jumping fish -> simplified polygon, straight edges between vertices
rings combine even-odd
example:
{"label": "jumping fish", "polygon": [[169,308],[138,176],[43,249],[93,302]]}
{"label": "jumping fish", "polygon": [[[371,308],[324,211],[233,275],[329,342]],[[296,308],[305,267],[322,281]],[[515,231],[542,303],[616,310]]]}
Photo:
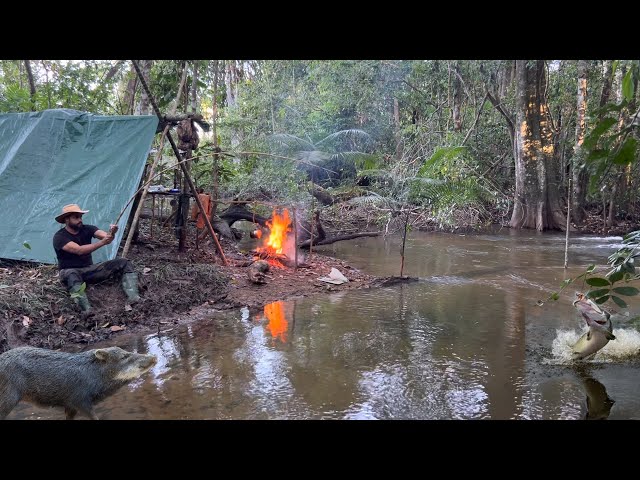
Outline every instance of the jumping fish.
{"label": "jumping fish", "polygon": [[589,329],[584,335],[582,335],[572,348],[572,358],[575,360],[583,360],[592,356],[601,349],[611,340],[616,340],[612,332],[612,324],[609,313],[604,311],[594,302],[581,293],[576,294],[577,299],[572,304],[578,309],[588,325]]}

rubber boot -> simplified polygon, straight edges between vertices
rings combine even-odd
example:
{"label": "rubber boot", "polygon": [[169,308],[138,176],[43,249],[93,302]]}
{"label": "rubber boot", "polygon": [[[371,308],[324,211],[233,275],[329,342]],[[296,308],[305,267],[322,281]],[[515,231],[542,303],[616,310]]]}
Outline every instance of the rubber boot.
{"label": "rubber boot", "polygon": [[91,310],[91,305],[85,292],[86,284],[80,284],[78,285],[74,285],[70,290],[70,294],[74,301],[80,308],[83,313],[89,313]]}
{"label": "rubber boot", "polygon": [[133,272],[129,273],[122,274],[121,284],[124,291],[127,296],[130,303],[135,303],[141,300],[138,290],[138,280],[137,273]]}

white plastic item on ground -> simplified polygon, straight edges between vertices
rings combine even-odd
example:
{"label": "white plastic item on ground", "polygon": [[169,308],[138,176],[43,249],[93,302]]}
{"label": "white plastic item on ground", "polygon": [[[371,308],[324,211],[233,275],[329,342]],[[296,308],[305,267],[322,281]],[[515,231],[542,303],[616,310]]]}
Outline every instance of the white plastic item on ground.
{"label": "white plastic item on ground", "polygon": [[340,271],[335,268],[332,268],[328,276],[329,277],[321,277],[317,279],[321,281],[338,285],[341,284],[346,283],[349,281]]}

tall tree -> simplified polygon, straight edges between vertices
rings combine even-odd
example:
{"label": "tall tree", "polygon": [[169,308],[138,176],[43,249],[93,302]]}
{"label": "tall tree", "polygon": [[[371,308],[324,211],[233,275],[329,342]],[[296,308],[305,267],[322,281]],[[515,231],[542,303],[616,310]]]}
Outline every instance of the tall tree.
{"label": "tall tree", "polygon": [[[140,101],[136,110],[136,114],[141,115],[146,115],[150,114],[150,101],[146,92],[144,89],[141,89]],[[146,82],[150,85],[150,74],[153,60],[142,60],[139,62],[141,71]]]}
{"label": "tall tree", "polygon": [[582,145],[584,141],[586,129],[587,86],[587,78],[588,74],[587,61],[583,60],[578,60],[578,80],[576,110],[577,115],[576,120],[575,145],[574,149],[573,170],[573,185],[572,208],[572,214],[576,223],[583,223],[586,214],[584,209],[588,179],[584,157],[582,154]]}
{"label": "tall tree", "polygon": [[34,78],[32,71],[31,65],[29,60],[25,60],[24,62],[29,84],[30,92],[31,112],[36,110],[35,102],[36,88]]}
{"label": "tall tree", "polygon": [[[226,61],[225,83],[226,89],[226,101],[227,111],[230,113],[235,113],[239,108],[237,99],[238,95],[239,85],[241,81],[243,72],[241,66],[241,61]],[[237,125],[233,125],[231,128],[231,136],[230,141],[232,149],[237,149],[242,141],[243,136],[241,127]],[[241,159],[237,158],[233,158],[235,163],[239,163]]]}
{"label": "tall tree", "polygon": [[539,231],[564,228],[565,217],[561,209],[558,193],[558,185],[549,183],[553,176],[550,167],[552,163],[554,151],[552,133],[548,118],[549,113],[546,98],[546,76],[544,60],[528,61],[519,59],[516,63],[516,115],[514,153],[516,170],[514,207],[510,223],[512,228],[531,228]]}
{"label": "tall tree", "polygon": [[125,109],[124,114],[130,115],[134,113],[135,97],[135,93],[137,86],[137,76],[134,68],[132,64],[129,73],[129,77],[125,91],[124,98],[124,107]]}

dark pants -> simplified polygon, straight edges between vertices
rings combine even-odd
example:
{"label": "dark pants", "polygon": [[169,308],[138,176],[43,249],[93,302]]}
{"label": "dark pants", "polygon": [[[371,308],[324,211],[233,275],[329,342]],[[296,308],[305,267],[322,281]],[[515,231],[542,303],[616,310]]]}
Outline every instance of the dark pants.
{"label": "dark pants", "polygon": [[67,290],[71,290],[73,286],[81,284],[85,281],[87,284],[94,283],[98,283],[108,279],[117,274],[131,273],[135,273],[132,263],[128,259],[122,258],[111,260],[81,268],[60,269],[59,274],[59,278],[62,284],[66,286]]}

